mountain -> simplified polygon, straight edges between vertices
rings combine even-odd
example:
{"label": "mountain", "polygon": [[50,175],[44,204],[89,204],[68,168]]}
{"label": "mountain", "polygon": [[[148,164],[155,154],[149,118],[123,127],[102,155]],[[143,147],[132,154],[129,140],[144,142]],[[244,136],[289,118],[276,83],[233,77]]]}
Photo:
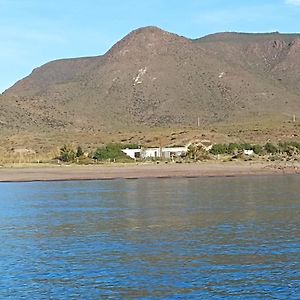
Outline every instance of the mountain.
{"label": "mountain", "polygon": [[36,69],[27,77],[19,81],[0,96],[0,130],[11,132],[47,132],[56,130],[62,132],[76,131],[81,132],[92,132],[145,129],[151,127],[171,127],[194,126],[199,122],[201,126],[224,124],[237,124],[256,122],[278,122],[289,119],[294,115],[300,115],[300,34],[281,34],[277,32],[264,34],[228,33],[220,33],[193,40],[164,31],[156,27],[147,27],[135,30],[118,42],[105,54],[100,56],[52,61]]}

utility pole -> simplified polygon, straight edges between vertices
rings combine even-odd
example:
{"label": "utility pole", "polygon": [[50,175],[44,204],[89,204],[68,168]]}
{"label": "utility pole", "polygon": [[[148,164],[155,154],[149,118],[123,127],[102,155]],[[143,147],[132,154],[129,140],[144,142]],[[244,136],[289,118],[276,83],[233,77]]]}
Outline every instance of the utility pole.
{"label": "utility pole", "polygon": [[293,117],[293,121],[295,124],[296,120],[296,115],[294,113]]}
{"label": "utility pole", "polygon": [[197,126],[200,127],[200,117],[198,117],[197,122]]}

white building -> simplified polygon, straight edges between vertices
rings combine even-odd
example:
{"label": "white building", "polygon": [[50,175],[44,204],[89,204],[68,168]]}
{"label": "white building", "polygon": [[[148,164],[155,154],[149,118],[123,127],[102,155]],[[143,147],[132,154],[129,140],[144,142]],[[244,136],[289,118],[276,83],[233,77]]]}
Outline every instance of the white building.
{"label": "white building", "polygon": [[179,157],[185,155],[186,155],[188,148],[186,147],[161,147],[163,148],[155,147],[157,148],[153,148],[133,149],[122,149],[122,150],[125,154],[133,159],[142,158],[142,159],[151,158],[162,158],[169,159],[175,157]]}
{"label": "white building", "polygon": [[124,153],[131,158],[134,159],[140,158],[141,157],[140,153],[141,155],[141,149],[131,149],[125,148],[127,149],[122,149],[123,154]]}

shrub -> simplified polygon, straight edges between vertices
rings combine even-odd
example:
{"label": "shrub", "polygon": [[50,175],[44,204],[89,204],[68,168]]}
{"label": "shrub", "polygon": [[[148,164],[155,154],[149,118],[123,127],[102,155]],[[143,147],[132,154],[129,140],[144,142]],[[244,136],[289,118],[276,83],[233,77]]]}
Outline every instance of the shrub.
{"label": "shrub", "polygon": [[76,153],[76,157],[79,158],[83,156],[84,154],[84,153],[81,147],[79,146],[78,145]]}
{"label": "shrub", "polygon": [[238,154],[237,153],[240,149],[240,145],[239,145],[236,143],[230,143],[228,146],[228,151],[227,149],[228,154],[234,155]]}
{"label": "shrub", "polygon": [[119,144],[108,144],[107,146],[100,148],[98,148],[94,154],[93,158],[98,160],[100,161],[112,159],[115,160],[120,159],[124,160],[128,159],[128,158],[125,153],[122,152],[122,149],[127,145]]}
{"label": "shrub", "polygon": [[137,144],[116,144],[114,145],[119,145],[120,149],[127,149],[125,148],[130,149],[137,149],[141,147]]}
{"label": "shrub", "polygon": [[290,156],[292,156],[299,153],[300,148],[300,144],[296,142],[286,142],[284,143],[279,143],[279,150],[281,153],[285,153]]}
{"label": "shrub", "polygon": [[255,145],[252,146],[252,150],[253,150],[255,154],[260,155],[264,154],[263,153],[263,147],[260,145],[255,144]]}
{"label": "shrub", "polygon": [[238,149],[243,150],[253,150],[253,148],[251,144],[247,143],[242,143],[244,144],[240,144],[240,148]]}
{"label": "shrub", "polygon": [[190,159],[197,160],[202,160],[209,159],[209,156],[207,152],[203,147],[204,146],[192,144],[188,147],[187,155]]}
{"label": "shrub", "polygon": [[270,154],[274,154],[278,152],[278,151],[277,147],[270,143],[266,143],[264,146],[265,151]]}
{"label": "shrub", "polygon": [[297,148],[299,151],[300,149],[300,143],[292,141],[292,142],[287,143],[289,147],[290,146]]}
{"label": "shrub", "polygon": [[224,154],[228,153],[228,146],[225,144],[215,144],[214,146],[213,144],[211,151],[210,149],[210,153],[212,153],[214,155],[220,154]]}
{"label": "shrub", "polygon": [[74,151],[72,146],[68,145],[64,145],[60,150],[60,154],[59,159],[64,162],[73,162],[75,160],[76,156],[76,155],[75,151]]}

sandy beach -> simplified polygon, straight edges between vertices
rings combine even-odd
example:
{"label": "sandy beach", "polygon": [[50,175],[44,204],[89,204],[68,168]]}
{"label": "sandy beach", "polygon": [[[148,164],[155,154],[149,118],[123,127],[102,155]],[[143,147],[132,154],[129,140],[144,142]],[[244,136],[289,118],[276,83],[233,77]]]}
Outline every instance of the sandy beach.
{"label": "sandy beach", "polygon": [[300,174],[300,163],[286,164],[243,162],[213,163],[204,162],[202,163],[180,164],[137,164],[113,165],[79,166],[74,165],[68,166],[34,167],[18,168],[19,167],[7,168],[0,168],[0,182],[20,182],[43,181],[80,180],[102,180],[115,179],[160,178],[185,177],[199,177],[203,176],[207,177],[224,176],[245,176],[260,175],[293,174]]}

